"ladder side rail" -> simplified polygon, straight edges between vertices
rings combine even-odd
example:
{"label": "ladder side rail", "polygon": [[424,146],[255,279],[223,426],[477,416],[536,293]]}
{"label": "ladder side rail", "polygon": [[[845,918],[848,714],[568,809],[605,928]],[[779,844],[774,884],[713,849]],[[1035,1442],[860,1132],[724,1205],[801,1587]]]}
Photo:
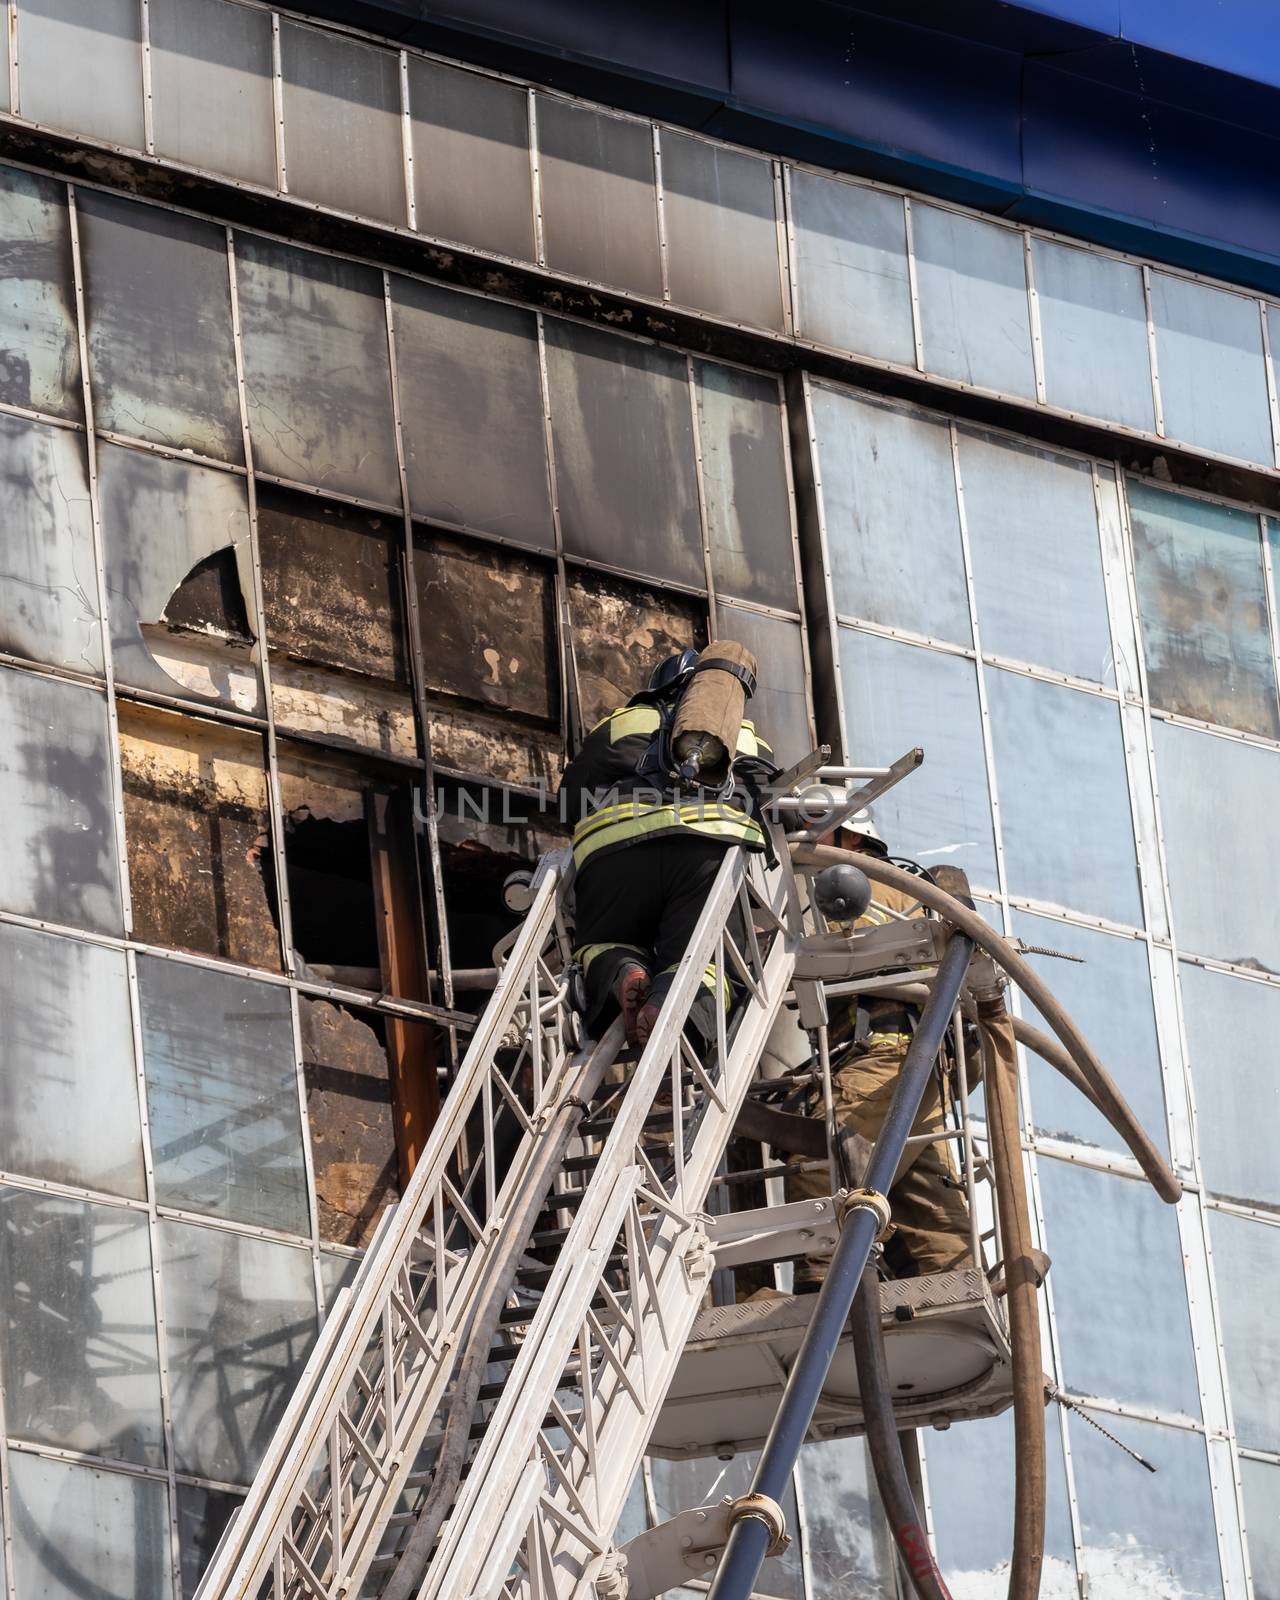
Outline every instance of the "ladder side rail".
{"label": "ladder side rail", "polygon": [[[470,1593],[480,1562],[495,1553],[476,1532],[501,1526],[501,1513],[530,1459],[543,1458],[555,1479],[542,1499],[551,1520],[566,1518],[597,1544],[589,1525],[602,1519],[590,1481],[602,1461],[594,1408],[624,1390],[631,1402],[646,1391],[659,1398],[642,1367],[661,1340],[676,1348],[682,1336],[679,1312],[691,1301],[690,1324],[704,1286],[678,1288],[691,1247],[701,1236],[697,1218],[794,963],[794,942],[783,929],[789,889],[784,870],[773,873],[764,888],[748,888],[745,853],[728,852],[653,1033],[608,1136],[595,1176],[564,1246],[530,1333],[493,1417],[420,1593],[427,1600]],[[731,946],[752,980],[730,1040],[722,1027],[699,1078],[706,1086],[697,1116],[686,1127],[680,1092],[683,1026],[701,987],[704,969],[712,963],[740,978]],[[569,1455],[583,1458],[568,1471],[545,1436],[542,1425],[576,1347],[589,1397],[582,1407],[582,1433],[565,1414],[558,1419]],[[670,1117],[671,1176],[664,1183],[638,1146],[646,1121],[659,1110]],[[773,933],[767,960],[749,924],[739,952],[726,928],[745,893],[747,905],[759,904]],[[540,1519],[538,1548],[526,1551],[526,1562],[543,1572],[551,1538],[546,1519]],[[611,1330],[626,1341],[626,1349],[606,1348]],[[598,1396],[598,1368],[613,1374]],[[649,1323],[653,1338],[641,1343],[639,1325]],[[660,1106],[661,1092],[670,1085],[670,1102]],[[597,1296],[603,1296],[607,1310],[592,1309]],[[624,1262],[609,1266],[611,1252]],[[626,1286],[613,1291],[610,1278]]]}
{"label": "ladder side rail", "polygon": [[[450,1344],[444,1319],[462,1320],[482,1278],[485,1247],[462,1253],[447,1249],[442,1217],[457,1214],[449,1193],[448,1174],[491,1077],[493,1057],[522,1005],[529,1011],[546,1000],[545,978],[536,980],[544,949],[559,930],[559,901],[566,877],[565,852],[543,860],[535,882],[535,898],[459,1069],[459,1074],[392,1220],[365,1258],[357,1285],[320,1334],[324,1359],[308,1364],[306,1384],[276,1429],[236,1523],[236,1535],[221,1548],[198,1590],[199,1600],[234,1600],[254,1592],[267,1575],[300,1507],[315,1505],[307,1490],[353,1384],[373,1351],[380,1361],[384,1329],[398,1287],[419,1270],[415,1256],[428,1256],[426,1282],[447,1298],[412,1329],[407,1323],[417,1308],[400,1298],[395,1307],[401,1348],[410,1343],[418,1353],[400,1377],[414,1377],[421,1389],[424,1366],[442,1367]],[[560,1072],[553,1072],[506,1173],[494,1212],[476,1245],[493,1247],[502,1207],[524,1175],[542,1118],[555,1103]],[[431,1236],[424,1241],[421,1225],[429,1214],[437,1220]],[[352,1410],[369,1411],[368,1372],[361,1387],[365,1402]],[[404,1435],[396,1434],[397,1450],[405,1449]],[[562,1018],[553,1025],[561,1036]]]}

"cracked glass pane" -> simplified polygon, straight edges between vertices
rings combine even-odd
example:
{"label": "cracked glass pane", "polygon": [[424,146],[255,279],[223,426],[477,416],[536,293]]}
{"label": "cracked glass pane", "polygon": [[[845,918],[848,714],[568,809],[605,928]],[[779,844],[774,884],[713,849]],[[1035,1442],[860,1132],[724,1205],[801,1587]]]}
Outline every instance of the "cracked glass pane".
{"label": "cracked glass pane", "polygon": [[1275,664],[1265,591],[1259,518],[1256,513],[1158,489],[1130,478],[1126,481],[1144,651],[1152,704],[1176,713],[1274,738],[1280,733]]}
{"label": "cracked glass pane", "polygon": [[540,94],[536,104],[546,260],[550,268],[599,283],[630,289],[657,299],[662,291],[652,127],[647,121],[621,117]]}
{"label": "cracked glass pane", "polygon": [[144,147],[141,12],[136,0],[95,0],[88,6],[81,0],[22,0],[20,27],[21,116],[30,121],[83,134],[140,150]]}
{"label": "cracked glass pane", "polygon": [[809,1575],[811,1600],[845,1600],[853,1594],[891,1594],[894,1588],[893,1571],[895,1563],[890,1536],[863,1439],[851,1438],[805,1443],[800,1452],[797,1474],[804,1507],[800,1534]]}
{"label": "cracked glass pane", "polygon": [[167,1487],[163,1481],[14,1452],[9,1461],[14,1523],[14,1572],[20,1595],[49,1600],[141,1600],[172,1600],[172,1556]]}
{"label": "cracked glass pane", "polygon": [[82,416],[81,376],[66,190],[52,180],[0,165],[0,371],[0,400],[76,421]]}
{"label": "cracked glass pane", "polygon": [[[655,1457],[649,1462],[658,1522],[664,1521],[684,1510],[748,1492],[758,1458],[758,1452],[744,1452],[729,1459],[709,1458],[669,1460]],[[799,1541],[795,1539],[782,1555],[769,1560],[759,1576],[753,1594],[760,1597],[776,1597],[780,1600],[804,1600],[805,1586]],[[787,1528],[794,1530],[799,1524],[794,1486],[789,1483],[781,1502]]]}
{"label": "cracked glass pane", "polygon": [[155,144],[158,152],[180,162],[273,188],[276,183],[275,119],[273,107],[271,18],[268,12],[219,0],[148,0]]}
{"label": "cracked glass pane", "polygon": [[521,260],[532,260],[535,255],[527,92],[516,86],[410,54],[409,86],[414,149],[414,178],[417,229],[424,234],[468,244]]}
{"label": "cracked glass pane", "polygon": [[914,367],[915,349],[902,196],[862,187],[794,168],[790,175],[800,327],[803,338],[834,347]]}
{"label": "cracked glass pane", "polygon": [[5,848],[0,854],[0,907],[27,916],[108,933],[122,932],[122,911],[109,764],[112,759],[105,698],[95,690],[0,666],[0,813],[5,819]]}
{"label": "cracked glass pane", "polygon": [[103,664],[92,519],[83,434],[4,415],[0,417],[0,484],[4,497],[4,570],[0,572],[0,650],[48,664],[100,676]]}
{"label": "cracked glass pane", "polygon": [[1246,980],[1186,962],[1180,964],[1179,974],[1192,1079],[1196,1087],[1197,1132],[1206,1188],[1220,1197],[1243,1204],[1280,1208],[1280,1172],[1275,1157],[1274,1131],[1280,1120],[1280,1078],[1274,1068],[1275,1041],[1280,1035],[1280,986]]}
{"label": "cracked glass pane", "polygon": [[236,243],[239,303],[243,333],[245,373],[256,466],[260,471],[315,488],[327,488],[392,506],[400,504],[382,275],[367,266],[241,234]]}
{"label": "cracked glass pane", "polygon": [[1032,253],[1042,337],[1047,403],[1088,416],[1101,416],[1146,431],[1154,430],[1154,409],[1141,267],[1047,239],[1032,237]]}
{"label": "cracked glass pane", "polygon": [[821,500],[835,608],[840,614],[968,646],[972,639],[949,427],[945,420],[816,383],[812,386],[812,414],[821,474]]}
{"label": "cracked glass pane", "polygon": [[705,581],[690,394],[685,358],[670,351],[576,324],[547,319],[546,345],[561,516],[566,551],[651,578],[702,589]]}
{"label": "cracked glass pane", "polygon": [[243,436],[239,407],[225,230],[209,223],[89,190],[77,196],[84,269],[89,351],[96,427],[236,463],[243,463]]}
{"label": "cracked glass pane", "polygon": [[129,686],[195,699],[212,699],[247,712],[256,709],[260,696],[257,669],[250,649],[259,631],[253,611],[247,487],[243,477],[181,460],[104,443],[99,446],[99,486],[114,665],[118,681]]}
{"label": "cracked glass pane", "polygon": [[298,1380],[316,1333],[316,1299],[310,1251],[247,1235],[165,1219],[160,1224],[166,1330],[173,1414],[175,1464],[178,1471],[231,1484],[249,1484]]}
{"label": "cracked glass pane", "polygon": [[1059,1335],[1064,1386],[1074,1395],[1129,1403],[1200,1420],[1200,1405],[1177,1214],[1143,1182],[1041,1155],[1038,1168]]}
{"label": "cracked glass pane", "polygon": [[294,1039],[287,991],[283,988],[144,955],[138,963],[143,1050],[157,1201],[176,1209],[211,1214],[306,1237],[310,1229]]}
{"label": "cracked glass pane", "polygon": [[486,532],[547,549],[554,545],[536,316],[527,310],[398,277],[392,279],[397,358],[409,492],[414,513],[435,522]]}
{"label": "cracked glass pane", "polygon": [[770,161],[665,128],[660,136],[669,288],[673,301],[743,323],[780,330],[783,322],[773,168]]}
{"label": "cracked glass pane", "polygon": [[1277,1317],[1277,1287],[1280,1283],[1280,1227],[1214,1209],[1210,1214],[1210,1231],[1231,1402],[1238,1442],[1243,1446],[1280,1454],[1280,1390],[1273,1379],[1280,1366],[1280,1321]]}
{"label": "cracked glass pane", "polygon": [[141,1199],[146,1197],[126,963],[123,952],[11,925],[0,926],[0,1012],[5,1018],[5,1048],[0,1054],[0,1169]]}
{"label": "cracked glass pane", "polygon": [[285,159],[289,191],[333,208],[402,225],[408,221],[397,52],[371,47],[350,38],[282,20],[280,25]]}
{"label": "cracked glass pane", "polygon": [[15,1437],[153,1467],[165,1466],[159,1366],[148,1220],[144,1212],[12,1188],[0,1189],[0,1302],[4,1307],[3,1333],[7,1428]]}

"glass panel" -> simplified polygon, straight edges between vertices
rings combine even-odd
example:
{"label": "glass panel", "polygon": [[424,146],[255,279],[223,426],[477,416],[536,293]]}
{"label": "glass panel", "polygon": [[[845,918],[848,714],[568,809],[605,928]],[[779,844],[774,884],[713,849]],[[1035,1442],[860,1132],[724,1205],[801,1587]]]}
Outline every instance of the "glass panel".
{"label": "glass panel", "polygon": [[513,85],[409,55],[410,101],[413,125],[416,226],[421,232],[523,260],[535,258],[527,93]]}
{"label": "glass panel", "polygon": [[668,351],[565,322],[550,320],[545,325],[558,489],[566,550],[647,576],[701,588],[705,582],[689,388],[685,360]]}
{"label": "glass panel", "polygon": [[397,361],[410,498],[415,513],[431,520],[483,531],[546,548],[554,546],[536,316],[526,310],[396,277],[393,282]]}
{"label": "glass panel", "polygon": [[157,1198],[161,1204],[305,1235],[310,1233],[295,1055],[288,992],[282,988],[144,955],[138,962],[143,1047]]}
{"label": "glass panel", "polygon": [[331,1309],[340,1290],[351,1285],[361,1264],[361,1257],[344,1255],[333,1251],[321,1249],[319,1256],[319,1269],[321,1286],[325,1307]]}
{"label": "glass panel", "polygon": [[790,610],[797,610],[789,487],[783,436],[784,421],[777,382],[771,377],[697,361],[695,371],[703,481],[714,584],[718,593]]}
{"label": "glass panel", "polygon": [[[998,1417],[971,1421],[943,1432],[930,1432],[924,1437],[929,1490],[939,1562],[947,1580],[961,1596],[1002,1594],[1009,1570],[1015,1490],[1013,1414],[1007,1412]],[[1040,1593],[1044,1600],[1079,1600],[1061,1435],[1054,1407],[1045,1410],[1047,1474],[1045,1556]]]}
{"label": "glass panel", "polygon": [[892,853],[910,856],[927,865],[953,864],[966,870],[974,886],[996,886],[995,855],[975,670],[972,661],[841,628],[838,642],[850,760],[859,765],[887,765],[918,744],[925,749],[924,766],[874,804],[874,815]]}
{"label": "glass panel", "polygon": [[[1161,1150],[1168,1150],[1166,1118],[1147,949],[1141,942],[1015,911],[1013,915],[1014,932],[1029,943],[1079,957],[1084,964],[1033,956],[1027,958],[1052,989],[1102,1059],[1138,1119]],[[1115,1132],[1096,1109],[1051,1066],[1036,1059],[1029,1064],[1033,1121],[1039,1134],[1118,1151],[1122,1147]],[[1033,1025],[1052,1033],[1034,1006],[1022,999],[1022,1012]]]}
{"label": "glass panel", "polygon": [[82,415],[81,379],[66,188],[46,179],[0,164],[0,400],[76,420]]}
{"label": "glass panel", "polygon": [[1033,236],[1032,253],[1040,321],[1047,402],[1089,416],[1100,416],[1136,428],[1153,432],[1155,424],[1141,268],[1097,254]]}
{"label": "glass panel", "polygon": [[1126,1179],[1041,1155],[1038,1166],[1044,1212],[1065,1385],[1073,1394],[1113,1399],[1198,1418],[1200,1410],[1176,1211],[1160,1200],[1144,1181]]}
{"label": "glass panel", "polygon": [[151,1466],[164,1466],[159,1366],[147,1217],[144,1213],[16,1189],[0,1189],[0,1286],[2,1290],[6,1421],[10,1434],[61,1447]]}
{"label": "glass panel", "polygon": [[843,1439],[803,1445],[797,1466],[804,1507],[804,1518],[801,1533],[809,1575],[811,1600],[846,1600],[853,1594],[893,1594],[893,1558],[888,1531],[862,1439]]}
{"label": "glass panel", "polygon": [[369,267],[247,236],[237,237],[239,295],[249,407],[257,469],[284,478],[394,505],[400,500],[394,433],[384,301],[380,275]]}
{"label": "glass panel", "polygon": [[773,170],[770,161],[664,129],[660,138],[669,289],[673,302],[698,308],[738,322],[781,330],[782,310]]}
{"label": "glass panel", "polygon": [[426,686],[548,721],[559,719],[558,661],[553,567],[490,546],[465,543],[415,531],[417,554],[415,567],[426,656]]}
{"label": "glass panel", "polygon": [[[259,631],[251,614],[250,530],[246,483],[242,476],[105,443],[99,448],[99,483],[114,665],[120,683],[168,694],[229,701],[234,695],[229,671],[234,665],[242,676],[257,677],[249,658],[248,642]],[[206,664],[203,678],[173,657],[168,625],[182,606],[183,592],[220,560],[223,564],[217,586],[220,616],[207,615],[201,654]]]}
{"label": "glass panel", "polygon": [[144,145],[140,8],[136,0],[96,0],[88,7],[83,0],[21,0],[19,56],[21,116],[28,121],[69,130],[140,150]]}
{"label": "glass panel", "polygon": [[154,133],[157,152],[175,160],[272,188],[276,187],[275,119],[273,105],[271,22],[269,13],[217,0],[149,0],[149,22]]}
{"label": "glass panel", "polygon": [[5,848],[0,854],[0,906],[18,914],[117,934],[123,929],[109,765],[111,757],[105,700],[99,692],[9,668],[0,668],[0,814],[5,820]]}
{"label": "glass panel", "polygon": [[198,220],[87,190],[77,200],[85,267],[85,286],[96,425],[102,429],[178,447],[223,460],[243,462],[243,440],[238,401],[225,230]]}
{"label": "glass panel", "polygon": [[1009,672],[989,669],[986,676],[1009,893],[1090,912],[1134,927],[1142,927],[1142,909],[1118,707],[1107,699]]}
{"label": "glass panel", "polygon": [[1185,950],[1272,972],[1280,971],[1280,925],[1275,912],[1280,893],[1275,854],[1259,846],[1272,837],[1280,807],[1280,754],[1155,720],[1152,729],[1160,791],[1164,840],[1178,943]]}
{"label": "glass panel", "polygon": [[340,35],[312,29],[282,19],[280,33],[286,173],[290,192],[337,209],[400,224],[408,222],[397,52],[370,47]]}
{"label": "glass panel", "polygon": [[1280,1600],[1280,1466],[1242,1458],[1239,1463],[1243,1484],[1248,1542],[1254,1587],[1254,1600]]}
{"label": "glass panel", "polygon": [[1275,738],[1280,731],[1275,670],[1264,585],[1259,520],[1255,513],[1163,491],[1129,478],[1125,481],[1132,529],[1137,588],[1150,693],[1153,704],[1174,712]]}
{"label": "glass panel", "polygon": [[959,436],[960,468],[983,651],[1111,685],[1115,682],[1091,469],[1087,462],[962,430]]}
{"label": "glass panel", "polygon": [[310,1251],[235,1233],[167,1220],[160,1223],[166,1329],[170,1366],[176,1468],[180,1471],[229,1483],[249,1484],[301,1372],[316,1331],[315,1292]]}
{"label": "glass panel", "polygon": [[912,242],[916,262],[925,370],[980,387],[1034,399],[1035,391],[1022,233],[1014,230],[918,202],[912,206]]}
{"label": "glass panel", "polygon": [[1242,459],[1272,465],[1274,456],[1258,307],[1256,300],[1155,271],[1150,274],[1152,318],[1156,332],[1158,368],[1166,436]]}
{"label": "glass panel", "polygon": [[1215,1600],[1223,1594],[1205,1442],[1201,1434],[1100,1413],[1101,1424],[1158,1468],[1150,1474],[1082,1419],[1068,1418],[1077,1500],[1082,1527],[1083,1567],[1088,1576],[1090,1600],[1135,1600],[1139,1596],[1176,1596],[1178,1600]]}
{"label": "glass panel", "polygon": [[[709,1458],[682,1460],[651,1459],[651,1474],[657,1518],[660,1523],[684,1510],[748,1492],[758,1456],[755,1452],[746,1452],[727,1461]],[[805,1587],[798,1539],[779,1557],[770,1559],[762,1570],[753,1593],[758,1596],[778,1597],[782,1600],[803,1600]],[[799,1526],[793,1486],[789,1484],[781,1503],[788,1530]]]}
{"label": "glass panel", "polygon": [[800,325],[804,339],[914,367],[915,352],[902,196],[861,187],[793,168],[789,173]]}
{"label": "glass panel", "polygon": [[5,651],[49,664],[97,674],[102,672],[102,647],[94,566],[93,529],[82,434],[0,415],[0,483],[5,487],[0,536],[4,549],[3,570],[0,574],[0,645]]}
{"label": "glass panel", "polygon": [[662,291],[652,133],[650,123],[621,118],[540,95],[536,107],[545,246],[549,268],[659,298]]}
{"label": "glass panel", "polygon": [[821,466],[822,505],[836,608],[840,613],[967,645],[972,641],[949,428],[943,421],[816,384],[812,388],[813,420]]}
{"label": "glass panel", "polygon": [[16,1452],[10,1458],[11,1494],[14,1505],[14,1570],[19,1594],[46,1600],[140,1600],[172,1600],[171,1541],[167,1487],[163,1481],[95,1469]]}
{"label": "glass panel", "polygon": [[1232,1408],[1238,1441],[1244,1447],[1280,1452],[1280,1389],[1274,1381],[1280,1366],[1280,1320],[1277,1316],[1277,1290],[1280,1285],[1280,1228],[1216,1210],[1211,1212],[1210,1230]]}
{"label": "glass panel", "polygon": [[5,1045],[0,1055],[0,1169],[142,1199],[145,1193],[136,1078],[125,959],[122,952],[14,926],[0,927],[0,1011],[4,1018]]}
{"label": "glass panel", "polygon": [[814,743],[807,691],[807,675],[800,624],[721,603],[717,606],[716,625],[718,636],[732,638],[746,645],[757,658],[758,687],[747,708],[747,715],[773,748],[778,765],[786,768],[809,753]]}
{"label": "glass panel", "polygon": [[1185,962],[1179,966],[1184,1018],[1193,1081],[1196,1086],[1197,1130],[1206,1186],[1216,1194],[1248,1205],[1280,1206],[1280,1173],[1276,1165],[1274,1130],[1280,1122],[1280,1080],[1274,1066],[1275,1041],[1280,1035],[1280,987],[1241,980]]}
{"label": "glass panel", "polygon": [[243,1502],[241,1496],[188,1484],[177,1484],[177,1514],[181,1567],[182,1600],[193,1600],[198,1584],[213,1556],[223,1532],[232,1514]]}

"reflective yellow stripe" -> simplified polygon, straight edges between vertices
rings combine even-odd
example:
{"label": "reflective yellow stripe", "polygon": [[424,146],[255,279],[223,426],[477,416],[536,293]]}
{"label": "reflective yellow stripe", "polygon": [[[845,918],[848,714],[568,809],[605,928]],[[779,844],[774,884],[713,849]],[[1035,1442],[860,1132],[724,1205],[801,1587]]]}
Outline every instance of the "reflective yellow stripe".
{"label": "reflective yellow stripe", "polygon": [[641,948],[630,944],[618,942],[605,942],[582,947],[574,952],[574,957],[585,973],[596,958],[603,953],[616,950],[624,950],[633,953],[645,961],[648,953]]}
{"label": "reflective yellow stripe", "polygon": [[763,834],[758,823],[740,813],[717,817],[694,809],[689,817],[678,815],[673,807],[653,808],[646,814],[607,819],[604,824],[582,831],[575,830],[573,850],[575,863],[579,868],[597,851],[620,843],[633,842],[658,832],[685,831],[696,836],[722,839],[728,843],[740,843],[759,846],[763,843]]}
{"label": "reflective yellow stripe", "polygon": [[609,722],[610,743],[614,743],[633,735],[647,735],[656,731],[660,724],[660,714],[654,706],[641,705],[633,707],[626,707],[612,713],[604,721]]}
{"label": "reflective yellow stripe", "polygon": [[744,721],[739,731],[736,748],[736,754],[754,758],[759,752],[759,741],[752,727]]}

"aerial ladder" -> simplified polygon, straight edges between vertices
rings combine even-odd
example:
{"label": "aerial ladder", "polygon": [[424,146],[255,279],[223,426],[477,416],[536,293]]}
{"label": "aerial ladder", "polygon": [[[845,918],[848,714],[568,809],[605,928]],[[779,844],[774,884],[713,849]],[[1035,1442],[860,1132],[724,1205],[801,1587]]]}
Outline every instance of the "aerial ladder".
{"label": "aerial ladder", "polygon": [[[567,851],[545,855],[531,880],[523,922],[498,951],[498,980],[404,1195],[384,1216],[352,1284],[339,1293],[251,1486],[204,1575],[196,1600],[571,1600],[641,1600],[714,1572],[716,1600],[747,1600],[761,1563],[789,1542],[778,1504],[802,1440],[866,1431],[907,1574],[924,1600],[945,1595],[911,1500],[898,1429],[1014,1408],[1035,1501],[1034,1436],[1045,1394],[1034,1308],[1039,1262],[1026,1233],[1011,1046],[1001,1054],[997,961],[1034,1000],[1062,1043],[1019,1024],[1021,1036],[1108,1114],[1163,1197],[1176,1200],[1179,1186],[1042,980],[966,901],[893,865],[817,845],[816,839],[915,769],[920,750],[881,770],[831,767],[823,747],[778,780],[773,860],[728,850],[653,1033],[637,1060],[624,1046],[620,1021],[596,1040],[584,1037],[572,967],[572,864]],[[871,1152],[852,1150],[829,1114],[822,1146],[836,1178],[830,1199],[726,1210],[724,1156],[735,1131],[801,1151],[821,1124],[776,1109],[780,1083],[759,1073],[784,1011],[810,1037],[828,1109],[827,994],[899,993],[924,1007],[885,1128]],[[879,1284],[874,1259],[889,1218],[888,1193],[946,1030],[952,1029],[962,1080],[948,1137],[961,1150],[973,1224],[974,1263],[965,1272]],[[684,1513],[616,1550],[613,1534],[645,1451],[690,1455],[725,1447],[762,1450],[751,1493]],[[928,914],[845,935],[825,931],[822,874],[856,867],[873,882],[907,885]],[[713,1276],[738,1264],[782,1260],[829,1249],[833,1262],[818,1296],[710,1306]],[[962,1012],[976,1007],[983,1034],[989,1129],[985,1156],[967,1118]],[[684,1026],[707,969],[736,997],[709,1044],[695,1049]],[[1019,1505],[1022,1583],[1015,1600],[1033,1600],[1038,1573],[1036,1505]],[[892,1368],[914,1361],[933,1376],[895,1407]],[[979,1236],[977,1182],[996,1178],[993,1224]],[[985,1245],[994,1246],[997,1296],[984,1266]]]}

